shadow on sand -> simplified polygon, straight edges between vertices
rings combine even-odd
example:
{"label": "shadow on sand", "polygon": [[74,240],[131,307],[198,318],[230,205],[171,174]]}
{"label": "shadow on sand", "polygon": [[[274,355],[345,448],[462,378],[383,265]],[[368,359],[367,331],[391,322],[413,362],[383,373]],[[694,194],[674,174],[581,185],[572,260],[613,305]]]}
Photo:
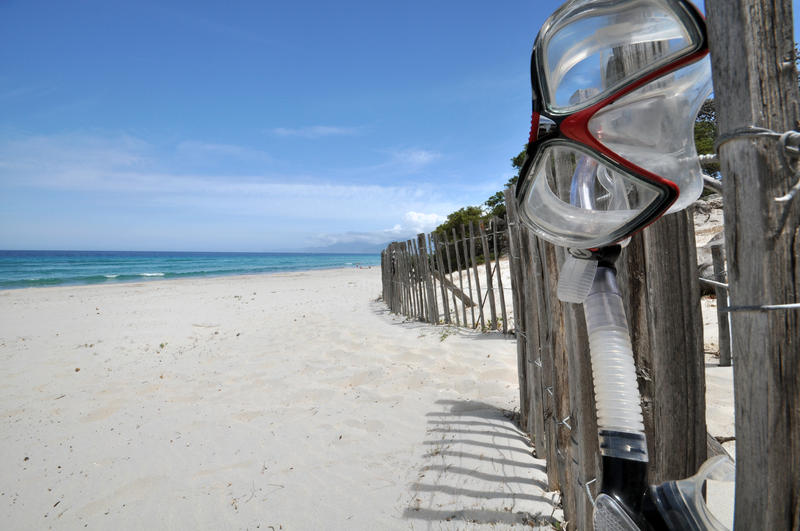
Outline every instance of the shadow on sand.
{"label": "shadow on sand", "polygon": [[438,400],[439,410],[428,413],[428,439],[420,443],[429,448],[425,456],[426,463],[418,472],[417,481],[410,486],[412,493],[411,502],[404,512],[404,518],[427,521],[439,527],[463,529],[467,524],[485,524],[498,527],[525,525],[549,528],[558,521],[554,515],[558,509],[553,500],[558,496],[547,492],[545,465],[533,457],[529,439],[512,422],[510,413],[485,403],[472,401]]}

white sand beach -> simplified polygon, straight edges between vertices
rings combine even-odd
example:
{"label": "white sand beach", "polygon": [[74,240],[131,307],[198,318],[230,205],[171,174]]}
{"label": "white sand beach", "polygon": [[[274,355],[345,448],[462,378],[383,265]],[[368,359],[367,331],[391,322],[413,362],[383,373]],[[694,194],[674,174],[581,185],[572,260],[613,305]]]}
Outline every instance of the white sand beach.
{"label": "white sand beach", "polygon": [[0,456],[0,516],[6,529],[499,529],[527,524],[546,527],[561,515],[546,488],[545,463],[532,457],[528,442],[507,415],[518,407],[515,342],[498,334],[485,334],[408,322],[389,314],[380,301],[380,270],[373,268],[109,285],[0,291]]}

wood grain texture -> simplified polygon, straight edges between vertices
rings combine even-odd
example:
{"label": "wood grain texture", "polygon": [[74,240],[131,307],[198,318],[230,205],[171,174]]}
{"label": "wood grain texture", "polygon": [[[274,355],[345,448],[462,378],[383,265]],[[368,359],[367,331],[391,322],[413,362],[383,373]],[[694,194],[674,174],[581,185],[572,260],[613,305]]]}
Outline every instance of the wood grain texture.
{"label": "wood grain texture", "polygon": [[[719,351],[719,365],[725,367],[730,366],[732,361],[730,335],[729,316],[727,309],[728,290],[719,286],[714,286],[717,304],[718,337]],[[715,280],[724,284],[727,280],[725,272],[724,255],[724,249],[722,245],[715,245],[711,249],[713,271]]]}
{"label": "wood grain texture", "polygon": [[[582,530],[592,529],[592,501],[599,491],[600,468],[599,447],[591,365],[588,340],[582,304],[564,304],[564,320],[566,347],[568,362],[570,416],[572,429],[570,433],[569,448],[571,474],[570,497],[575,501],[568,504],[574,503],[575,513],[569,514],[568,519],[572,525],[569,529]],[[590,499],[586,486],[594,479],[598,480],[589,486]]]}
{"label": "wood grain texture", "polygon": [[492,263],[489,251],[489,245],[484,222],[479,222],[479,229],[486,276],[487,296],[489,303],[490,311],[489,330],[497,330],[497,315],[495,301],[494,281],[492,273]]}
{"label": "wood grain texture", "polygon": [[436,233],[431,233],[431,240],[434,247],[434,262],[436,269],[433,271],[435,279],[438,283],[441,294],[444,323],[451,324],[451,316],[450,309],[445,282],[449,282],[444,275],[445,270],[443,260],[445,251],[440,239]]}
{"label": "wood grain texture", "polygon": [[548,463],[547,470],[549,485],[549,490],[558,490],[565,486],[561,472],[563,462],[559,457],[558,434],[561,430],[558,424],[559,420],[556,401],[556,375],[558,371],[555,352],[556,346],[557,327],[556,316],[558,310],[556,306],[551,288],[552,274],[552,246],[536,237],[535,242],[534,262],[539,272],[535,277],[536,281],[534,289],[538,309],[539,339],[539,372],[541,380],[541,396],[544,426],[544,435],[547,446],[546,458]]}
{"label": "wood grain texture", "polygon": [[503,282],[503,277],[501,267],[500,255],[498,245],[499,234],[497,228],[500,220],[498,218],[494,218],[492,222],[493,240],[493,244],[495,260],[496,276],[498,283],[498,289],[502,320],[502,329],[504,334],[508,333],[508,317],[506,308],[504,287]]}
{"label": "wood grain texture", "polygon": [[436,269],[436,259],[432,236],[431,234],[425,234],[424,236],[427,243],[427,247],[428,253],[426,258],[427,266],[428,281],[432,287],[432,294],[431,298],[432,302],[434,319],[428,322],[432,324],[438,324],[442,321],[440,317],[442,313],[438,303],[437,290],[438,283],[433,273]]}
{"label": "wood grain texture", "polygon": [[[462,264],[460,256],[460,246],[455,227],[453,227],[452,230],[454,249],[456,263],[458,270],[459,288],[463,294],[464,289],[462,271]],[[466,305],[462,307],[462,313],[464,326],[468,326],[467,316],[466,309]],[[474,305],[470,304],[470,308]]]}
{"label": "wood grain texture", "polygon": [[[472,285],[472,278],[470,270],[472,262],[472,254],[470,253],[469,240],[466,230],[466,226],[462,223],[461,229],[462,235],[462,239],[465,261],[465,272],[467,279],[468,288],[470,293],[473,294]],[[472,329],[477,328],[477,324],[475,310],[475,306],[471,307]]]}
{"label": "wood grain texture", "polygon": [[426,321],[430,323],[434,323],[438,322],[438,314],[436,310],[435,299],[435,293],[433,283],[433,277],[431,273],[429,257],[427,251],[426,234],[422,233],[417,235],[417,242],[419,253],[421,274],[424,280],[425,287],[424,291],[426,298]]}
{"label": "wood grain texture", "polygon": [[[449,289],[451,290],[453,307],[456,326],[461,326],[458,308],[458,303],[456,297],[456,290],[458,290],[462,296],[464,292],[454,286],[451,280],[442,279],[442,282],[449,282]],[[452,276],[453,268],[452,261],[449,249],[450,243],[446,240],[446,234],[443,243],[444,253],[446,257],[447,270]],[[452,244],[457,248],[458,245]]]}
{"label": "wood grain texture", "polygon": [[474,224],[470,221],[468,224],[469,232],[469,243],[470,257],[473,269],[476,292],[478,295],[478,309],[480,326],[482,331],[486,331],[484,312],[481,294],[481,284],[479,276],[475,240]]}
{"label": "wood grain texture", "polygon": [[521,234],[519,219],[517,214],[513,188],[507,188],[504,193],[507,207],[507,224],[509,244],[509,265],[511,274],[512,300],[515,322],[515,333],[517,344],[517,360],[520,403],[520,426],[527,427],[529,414],[529,401],[527,385],[528,377],[528,370],[526,356],[527,335],[525,314],[527,310],[524,297],[525,285],[521,257]]}
{"label": "wood grain texture", "polygon": [[[550,355],[546,339],[546,321],[548,316],[545,304],[544,293],[545,276],[538,240],[531,231],[527,231],[527,240],[524,245],[527,252],[525,268],[528,281],[526,288],[526,304],[531,311],[526,313],[527,322],[526,329],[530,330],[528,346],[529,390],[532,409],[531,414],[537,457],[547,458],[550,440],[547,435],[547,423],[552,421],[552,409],[543,395],[547,379],[544,365]],[[549,468],[556,465],[554,461],[548,461],[548,477],[550,478]]]}
{"label": "wood grain texture", "polygon": [[[800,529],[800,367],[797,359],[800,351],[800,311],[732,312],[732,350],[735,355],[734,378],[736,401],[737,473],[735,519],[736,529]],[[773,199],[785,194],[797,178],[776,149],[774,139],[741,137],[720,146],[725,222],[725,236],[731,307],[800,302],[798,224],[800,220],[800,201],[780,204]],[[720,136],[750,125],[781,132],[799,127],[798,88],[793,56],[792,0],[761,2],[751,0],[710,0],[706,1]]]}
{"label": "wood grain texture", "polygon": [[696,255],[693,226],[689,212],[683,211],[663,218],[633,237],[618,261],[619,283],[629,323],[650,458],[648,469],[650,484],[659,483],[671,479],[680,479],[693,475],[706,458],[705,392],[703,341],[699,286],[696,276]]}

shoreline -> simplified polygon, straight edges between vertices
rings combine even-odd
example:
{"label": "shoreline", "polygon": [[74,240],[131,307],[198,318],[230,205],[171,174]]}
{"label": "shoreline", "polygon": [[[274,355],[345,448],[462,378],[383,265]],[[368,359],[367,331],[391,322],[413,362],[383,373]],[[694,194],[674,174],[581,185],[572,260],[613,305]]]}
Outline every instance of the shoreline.
{"label": "shoreline", "polygon": [[203,253],[191,252],[41,251],[0,251],[0,290],[42,287],[85,285],[101,285],[171,279],[251,275],[354,267],[360,265],[377,267],[380,263],[380,254],[326,253]]}
{"label": "shoreline", "polygon": [[367,266],[341,266],[323,267],[278,271],[269,271],[254,273],[204,274],[177,276],[169,276],[150,274],[141,274],[141,279],[129,279],[117,280],[110,278],[106,281],[90,283],[65,283],[50,285],[11,287],[0,287],[0,296],[7,292],[16,292],[22,290],[33,290],[66,288],[99,287],[140,285],[174,281],[211,280],[228,278],[235,279],[239,277],[253,277],[289,275],[296,273],[303,273],[328,271],[368,269],[380,268],[380,264]]}

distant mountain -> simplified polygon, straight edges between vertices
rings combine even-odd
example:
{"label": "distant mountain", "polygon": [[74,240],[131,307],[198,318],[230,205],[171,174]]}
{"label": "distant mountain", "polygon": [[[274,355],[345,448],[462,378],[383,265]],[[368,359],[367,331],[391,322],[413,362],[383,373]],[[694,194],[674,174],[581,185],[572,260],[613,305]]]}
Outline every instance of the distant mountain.
{"label": "distant mountain", "polygon": [[365,254],[379,254],[392,242],[387,242],[376,244],[361,242],[340,242],[334,244],[322,247],[316,247],[304,249],[304,252],[319,253],[337,253],[346,254],[350,253]]}

